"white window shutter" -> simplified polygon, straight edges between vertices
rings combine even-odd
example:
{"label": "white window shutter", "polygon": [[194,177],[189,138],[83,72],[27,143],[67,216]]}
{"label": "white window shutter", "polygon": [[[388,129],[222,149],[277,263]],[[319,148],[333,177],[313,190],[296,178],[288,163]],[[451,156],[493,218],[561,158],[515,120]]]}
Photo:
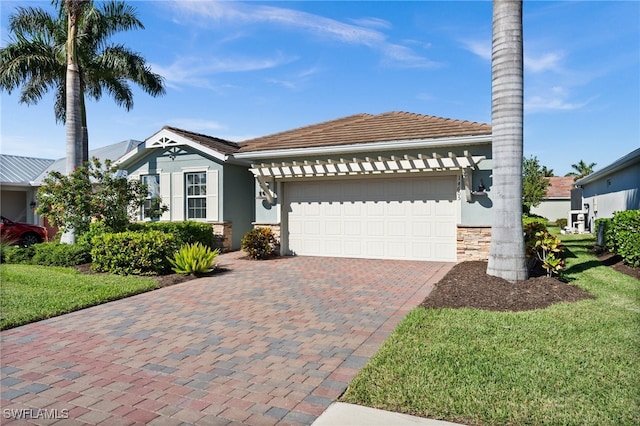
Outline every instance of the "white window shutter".
{"label": "white window shutter", "polygon": [[180,221],[184,220],[185,205],[184,196],[184,176],[182,172],[172,173],[172,198],[170,204],[171,220],[176,221]]}
{"label": "white window shutter", "polygon": [[207,221],[212,221],[216,222],[219,221],[218,196],[218,170],[207,171],[207,175],[206,192],[207,190],[206,199],[206,211]]}
{"label": "white window shutter", "polygon": [[160,189],[161,205],[165,205],[169,207],[169,210],[165,211],[161,216],[160,220],[165,221],[171,221],[171,209],[174,203],[171,197],[171,173],[160,173],[160,181],[159,183]]}

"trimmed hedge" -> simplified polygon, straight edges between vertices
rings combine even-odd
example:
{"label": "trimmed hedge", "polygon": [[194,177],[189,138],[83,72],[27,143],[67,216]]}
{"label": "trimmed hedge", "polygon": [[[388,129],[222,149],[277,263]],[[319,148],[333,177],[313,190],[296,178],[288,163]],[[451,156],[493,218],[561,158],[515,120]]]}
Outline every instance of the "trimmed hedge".
{"label": "trimmed hedge", "polygon": [[86,241],[90,243],[95,236],[107,233],[113,233],[129,231],[133,232],[158,231],[173,235],[178,245],[191,244],[199,243],[212,249],[214,245],[214,240],[213,229],[211,224],[193,221],[183,221],[181,222],[137,222],[128,224],[125,229],[114,230],[107,227],[101,222],[96,222],[91,224],[88,232],[84,234],[79,238],[79,242]]}
{"label": "trimmed hedge", "polygon": [[93,237],[91,254],[93,259],[92,268],[97,271],[125,275],[155,275],[171,273],[171,266],[167,258],[172,257],[180,245],[174,235],[155,230],[147,230],[140,232],[103,233]]}
{"label": "trimmed hedge", "polygon": [[138,222],[128,225],[127,229],[134,232],[152,230],[172,234],[175,238],[178,245],[191,244],[199,243],[210,248],[214,248],[214,240],[213,229],[211,224],[193,221],[183,221],[181,222]]}
{"label": "trimmed hedge", "polygon": [[35,243],[34,245],[25,247],[11,246],[6,246],[2,248],[3,253],[2,256],[2,261],[7,263],[14,264],[30,264],[32,259],[35,254]]}
{"label": "trimmed hedge", "polygon": [[634,267],[640,267],[640,239],[637,237],[640,232],[640,210],[628,210],[626,211],[615,212],[611,224],[611,230],[613,237],[615,252],[623,258],[624,262]]}
{"label": "trimmed hedge", "polygon": [[628,210],[626,211],[615,212],[613,218],[604,218],[595,220],[596,232],[598,232],[600,225],[604,225],[604,249],[620,255],[626,264],[636,267],[640,267],[640,240],[637,236],[640,232],[640,210]]}
{"label": "trimmed hedge", "polygon": [[65,267],[78,265],[91,262],[90,246],[87,244],[62,244],[58,242],[48,242],[34,245],[35,252],[30,262],[31,264],[47,266],[61,266]]}

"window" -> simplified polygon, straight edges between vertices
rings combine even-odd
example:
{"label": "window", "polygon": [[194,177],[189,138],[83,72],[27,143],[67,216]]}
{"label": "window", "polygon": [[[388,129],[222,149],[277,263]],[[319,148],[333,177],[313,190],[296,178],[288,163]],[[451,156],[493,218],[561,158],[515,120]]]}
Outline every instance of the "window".
{"label": "window", "polygon": [[155,219],[159,218],[160,199],[159,180],[159,175],[154,174],[152,175],[145,175],[141,176],[141,182],[147,185],[149,192],[147,199],[142,207],[142,219],[148,218]]}
{"label": "window", "polygon": [[197,172],[193,173],[185,173],[186,191],[187,219],[206,219],[206,172]]}

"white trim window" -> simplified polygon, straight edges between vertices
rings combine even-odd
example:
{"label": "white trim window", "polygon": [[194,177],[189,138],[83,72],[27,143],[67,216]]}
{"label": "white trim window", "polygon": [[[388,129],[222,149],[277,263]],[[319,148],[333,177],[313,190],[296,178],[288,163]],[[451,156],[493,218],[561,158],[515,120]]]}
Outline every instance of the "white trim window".
{"label": "white trim window", "polygon": [[142,220],[150,219],[155,220],[159,219],[159,215],[152,216],[154,210],[157,212],[160,206],[160,176],[157,174],[141,175],[141,183],[146,184],[149,192],[146,200],[141,209],[141,216]]}
{"label": "white trim window", "polygon": [[207,173],[203,171],[204,172],[191,172],[185,173],[185,181],[186,215],[186,219],[207,219]]}

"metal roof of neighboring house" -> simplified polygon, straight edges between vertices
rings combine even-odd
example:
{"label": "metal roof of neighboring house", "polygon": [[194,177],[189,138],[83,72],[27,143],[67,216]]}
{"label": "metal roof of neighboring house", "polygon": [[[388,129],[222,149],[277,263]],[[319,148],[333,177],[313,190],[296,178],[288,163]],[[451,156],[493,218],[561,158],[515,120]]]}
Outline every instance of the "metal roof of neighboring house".
{"label": "metal roof of neighboring house", "polygon": [[[96,157],[102,162],[108,159],[114,161],[125,154],[142,142],[141,141],[133,140],[127,140],[121,142],[90,150],[88,154],[90,159]],[[33,181],[37,184],[41,183],[49,172],[53,171],[57,171],[61,173],[66,173],[66,158],[63,157],[57,160],[37,176]]]}
{"label": "metal roof of neighboring house", "polygon": [[19,184],[27,184],[37,178],[41,173],[56,161],[51,159],[36,158],[2,154],[0,157],[0,182],[4,184],[14,183]]}
{"label": "metal roof of neighboring house", "polygon": [[375,115],[369,114],[358,114],[244,141],[239,143],[241,152],[248,152],[283,149],[317,147],[392,141],[434,139],[441,138],[484,135],[491,135],[492,129],[490,125],[481,123],[450,119],[405,112],[394,111]]}
{"label": "metal roof of neighboring house", "polygon": [[181,136],[208,147],[216,151],[226,155],[235,153],[241,148],[237,143],[214,137],[169,126],[164,126],[163,129],[166,129],[178,134]]}
{"label": "metal roof of neighboring house", "polygon": [[567,177],[549,177],[549,186],[547,187],[546,196],[547,199],[563,199],[561,198],[570,199],[571,197],[571,191],[575,185],[574,179],[571,175]]}
{"label": "metal roof of neighboring house", "polygon": [[623,169],[635,163],[640,163],[640,148],[639,148],[618,159],[609,165],[599,170],[576,181],[574,185],[580,186],[596,181],[613,173]]}

